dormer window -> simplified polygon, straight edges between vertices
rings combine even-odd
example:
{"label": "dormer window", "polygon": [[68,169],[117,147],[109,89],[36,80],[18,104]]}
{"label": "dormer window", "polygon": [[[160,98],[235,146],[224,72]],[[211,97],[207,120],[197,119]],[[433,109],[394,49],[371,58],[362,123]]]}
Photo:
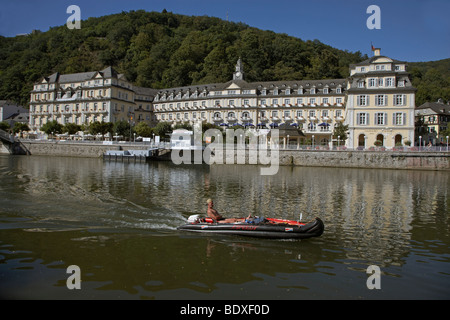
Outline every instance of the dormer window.
{"label": "dormer window", "polygon": [[315,94],[316,93],[316,89],[315,88],[311,88],[310,90],[310,94]]}

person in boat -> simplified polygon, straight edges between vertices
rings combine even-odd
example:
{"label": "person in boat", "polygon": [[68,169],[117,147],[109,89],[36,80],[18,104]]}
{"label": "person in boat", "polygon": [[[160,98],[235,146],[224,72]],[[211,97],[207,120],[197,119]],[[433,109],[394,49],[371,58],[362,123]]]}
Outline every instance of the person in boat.
{"label": "person in boat", "polygon": [[229,223],[242,222],[246,220],[244,219],[249,219],[251,218],[251,214],[246,218],[229,218],[227,219],[223,217],[218,213],[216,209],[214,209],[214,204],[212,199],[208,199],[207,202],[208,207],[207,212],[208,217],[219,223]]}

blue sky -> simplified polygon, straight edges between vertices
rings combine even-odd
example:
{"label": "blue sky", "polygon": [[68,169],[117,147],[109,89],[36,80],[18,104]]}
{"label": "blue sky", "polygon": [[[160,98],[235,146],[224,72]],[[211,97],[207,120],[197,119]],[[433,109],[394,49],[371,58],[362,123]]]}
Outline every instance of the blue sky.
{"label": "blue sky", "polygon": [[[81,8],[81,20],[131,10],[161,11],[165,9],[174,13],[189,15],[204,15],[217,17],[235,22],[241,22],[260,29],[283,33],[306,40],[317,39],[324,43],[343,50],[356,51],[371,55],[370,44],[381,48],[382,54],[400,60],[413,62],[437,60],[450,58],[450,0],[444,0],[339,0],[225,0],[89,0],[0,0],[0,35],[10,37],[22,33],[28,33],[35,29],[47,31],[50,27],[64,25],[70,15],[66,13],[67,6],[74,4]],[[366,22],[371,15],[365,12],[370,5],[380,6],[381,18],[381,29],[367,29]]]}

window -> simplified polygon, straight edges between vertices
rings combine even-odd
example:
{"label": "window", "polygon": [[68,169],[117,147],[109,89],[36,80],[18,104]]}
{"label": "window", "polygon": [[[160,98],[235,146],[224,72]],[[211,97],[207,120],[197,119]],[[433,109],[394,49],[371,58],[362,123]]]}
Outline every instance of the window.
{"label": "window", "polygon": [[400,87],[404,87],[405,85],[405,81],[404,80],[400,80],[398,83],[399,88]]}
{"label": "window", "polygon": [[402,94],[398,94],[394,95],[394,105],[398,106],[402,106],[405,105],[406,96]]}
{"label": "window", "polygon": [[290,103],[290,99],[285,99],[284,102],[285,105],[289,105]]}
{"label": "window", "polygon": [[278,112],[276,111],[272,111],[272,117],[277,117],[278,116]]}
{"label": "window", "polygon": [[375,104],[378,106],[383,106],[387,105],[387,95],[376,95],[375,98]]}
{"label": "window", "polygon": [[377,83],[376,78],[370,78],[368,81],[368,86],[371,87],[376,87]]}
{"label": "window", "polygon": [[386,79],[385,83],[386,87],[393,87],[394,85],[394,78],[386,78]]}
{"label": "window", "polygon": [[336,88],[336,93],[340,94],[341,92],[342,94],[342,89],[340,88]]}
{"label": "window", "polygon": [[315,117],[315,111],[310,111],[309,114],[310,119],[311,118]]}
{"label": "window", "polygon": [[315,88],[311,88],[310,90],[310,94],[315,94],[316,93],[316,89]]}
{"label": "window", "polygon": [[324,104],[328,104],[329,103],[329,99],[327,98],[323,98],[323,100],[322,100]]}
{"label": "window", "polygon": [[303,104],[303,98],[299,98],[298,97],[297,102],[298,105]]}
{"label": "window", "polygon": [[364,81],[358,81],[358,88],[364,88]]}
{"label": "window", "polygon": [[405,125],[406,123],[406,113],[394,113],[393,116],[393,124],[398,126],[401,125]]}
{"label": "window", "polygon": [[385,113],[375,113],[375,124],[378,125],[387,125],[387,114]]}
{"label": "window", "polygon": [[338,104],[342,104],[342,98],[336,98],[336,103]]}
{"label": "window", "polygon": [[367,106],[369,103],[369,96],[365,95],[359,95],[361,96],[357,96],[357,105],[360,106]]}
{"label": "window", "polygon": [[298,94],[303,94],[303,88],[299,88],[298,90]]}
{"label": "window", "polygon": [[367,113],[357,113],[357,124],[360,125],[368,125],[369,123],[369,114]]}
{"label": "window", "polygon": [[247,99],[244,100],[244,105],[249,105],[249,100]]}
{"label": "window", "polygon": [[310,98],[310,105],[312,105],[316,103],[316,99],[314,98]]}
{"label": "window", "polygon": [[298,118],[302,117],[302,111],[297,111],[297,117],[300,117]]}
{"label": "window", "polygon": [[378,78],[378,85],[379,87],[383,87],[384,85],[384,79],[382,78]]}
{"label": "window", "polygon": [[308,125],[308,130],[311,131],[316,131],[316,123],[314,122],[310,122]]}
{"label": "window", "polygon": [[289,88],[285,90],[285,94],[287,95],[291,94],[291,90]]}
{"label": "window", "polygon": [[328,88],[324,88],[323,91],[324,94],[328,94],[329,93],[329,89]]}
{"label": "window", "polygon": [[278,99],[273,99],[272,102],[273,105],[277,105],[278,103]]}

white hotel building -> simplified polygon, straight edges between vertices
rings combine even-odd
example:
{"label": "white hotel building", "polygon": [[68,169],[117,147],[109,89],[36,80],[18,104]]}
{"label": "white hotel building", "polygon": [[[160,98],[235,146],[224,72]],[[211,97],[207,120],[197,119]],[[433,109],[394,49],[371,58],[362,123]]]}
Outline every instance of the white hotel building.
{"label": "white hotel building", "polygon": [[70,122],[81,124],[95,121],[116,122],[122,120],[137,122],[144,121],[152,125],[163,120],[173,125],[186,122],[190,124],[201,122],[230,127],[237,125],[255,128],[275,128],[283,123],[294,126],[301,130],[307,140],[313,140],[316,145],[329,145],[335,126],[339,123],[349,124],[349,137],[346,142],[347,147],[354,149],[371,147],[379,139],[385,147],[391,148],[397,143],[414,142],[414,107],[415,89],[411,85],[406,68],[406,63],[381,56],[378,49],[372,58],[350,67],[350,77],[346,79],[252,82],[245,81],[242,63],[238,60],[232,80],[226,83],[207,84],[157,90],[137,87],[128,82],[123,75],[118,74],[110,67],[101,71],[66,75],[54,74],[36,83],[31,93],[30,114],[30,127],[37,130],[47,121],[56,120],[63,124]]}

